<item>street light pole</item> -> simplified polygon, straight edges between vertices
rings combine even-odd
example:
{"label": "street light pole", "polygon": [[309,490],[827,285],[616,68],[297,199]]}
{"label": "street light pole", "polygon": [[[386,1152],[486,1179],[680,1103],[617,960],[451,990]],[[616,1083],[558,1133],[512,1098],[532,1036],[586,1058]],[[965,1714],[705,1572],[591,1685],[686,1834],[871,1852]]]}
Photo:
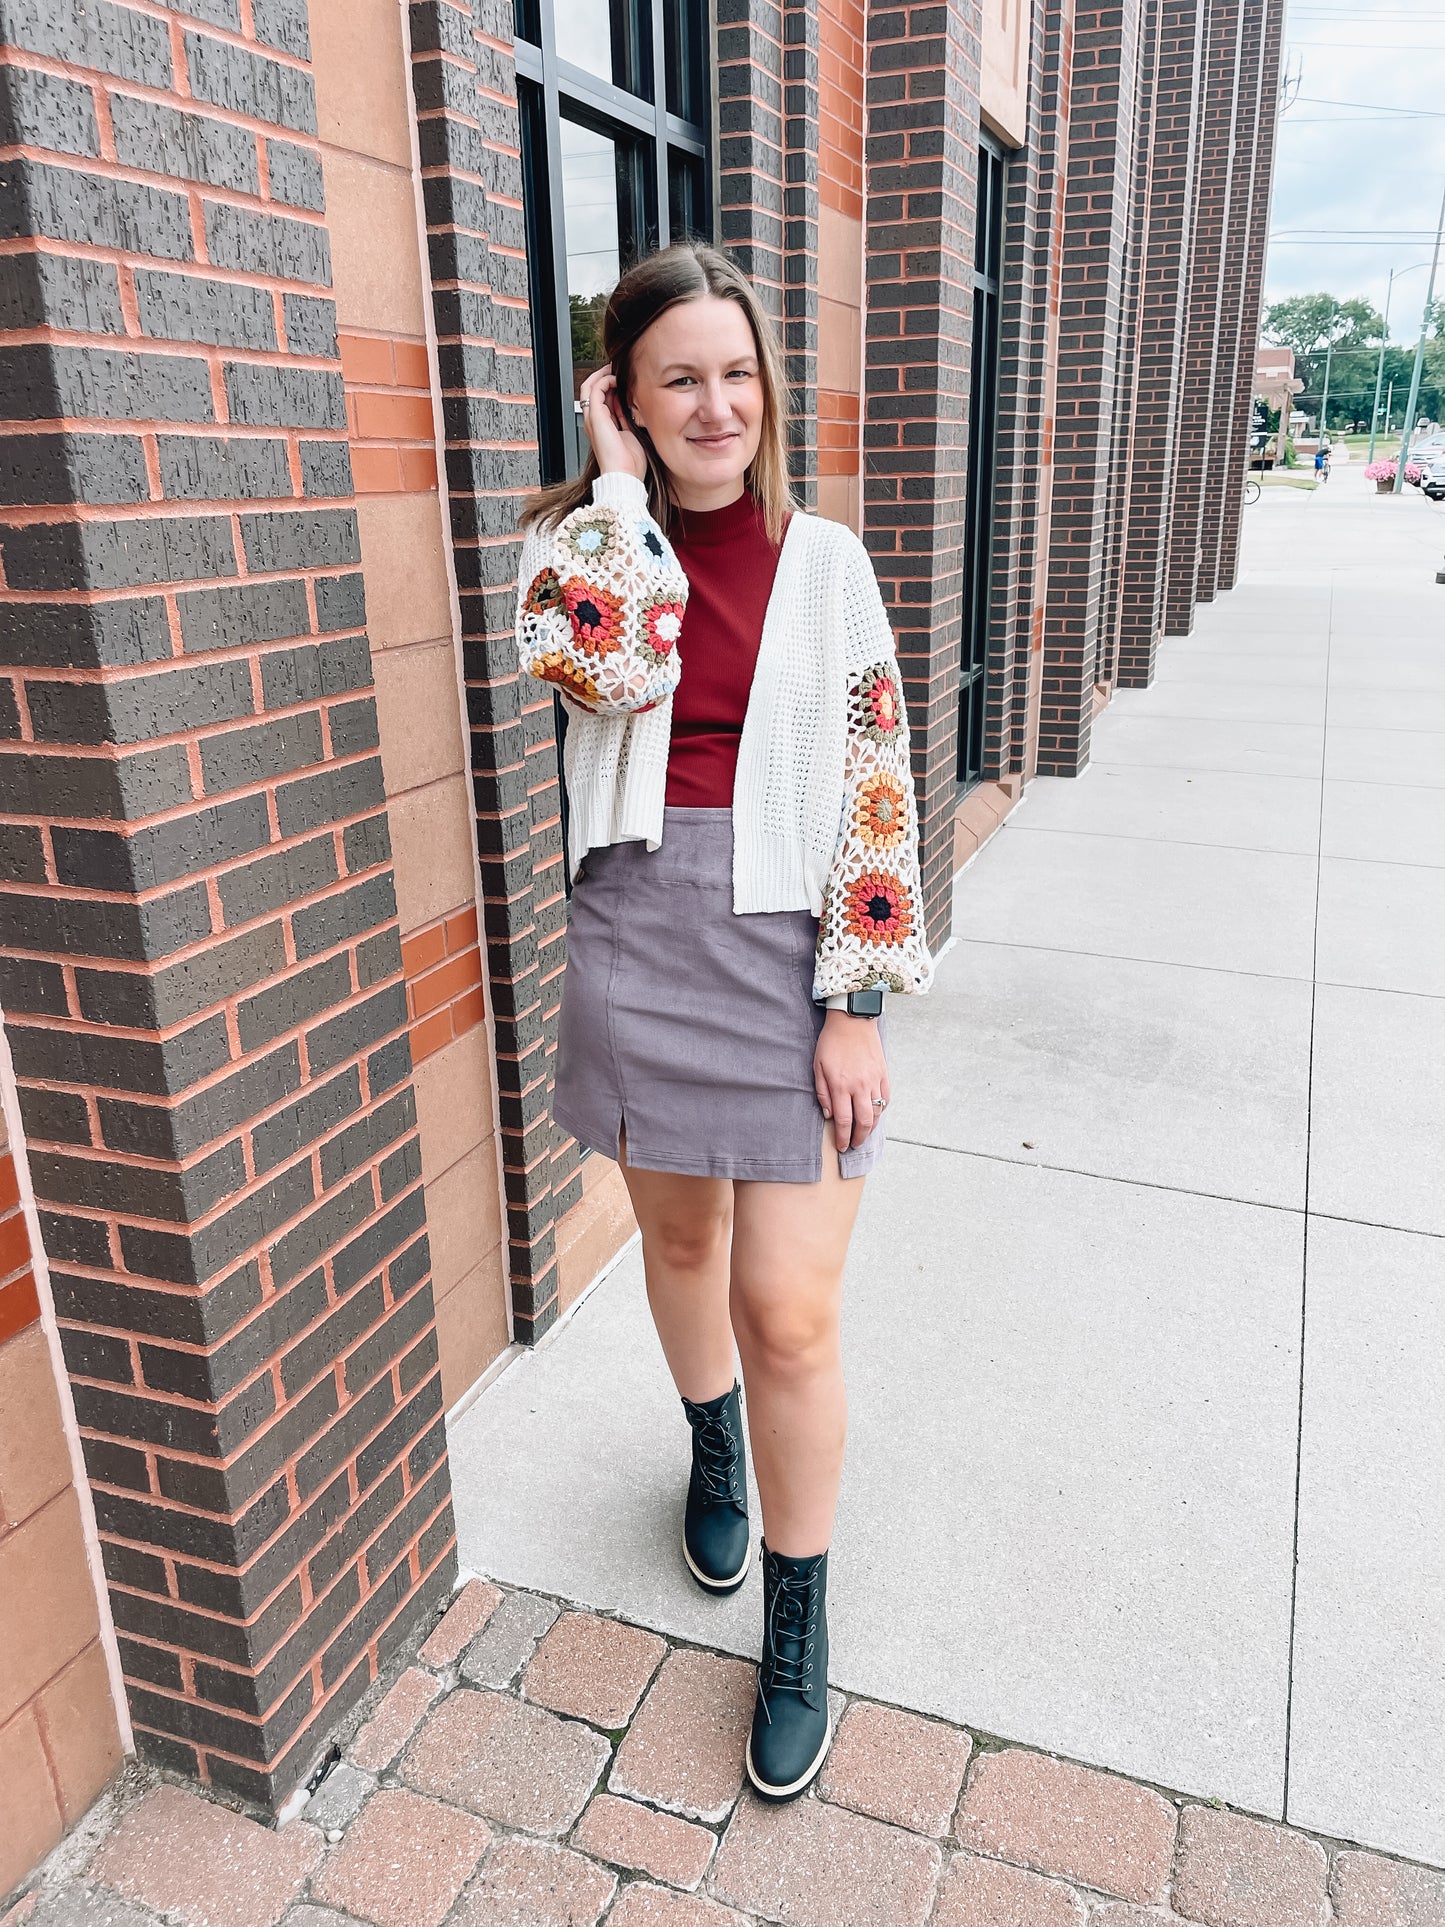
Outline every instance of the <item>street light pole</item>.
{"label": "street light pole", "polygon": [[1321,445],[1327,432],[1327,414],[1332,356],[1334,343],[1330,341],[1327,345],[1319,435],[1317,439]]}
{"label": "street light pole", "polygon": [[1433,308],[1434,290],[1445,226],[1445,193],[1442,193],[1441,207],[1431,262],[1420,333],[1417,345],[1403,429],[1401,446],[1392,493],[1399,496],[1403,488],[1409,448],[1414,426],[1428,329]]}
{"label": "street light pole", "polygon": [[1371,421],[1370,441],[1367,462],[1373,463],[1375,456],[1376,440],[1383,376],[1384,357],[1389,337],[1389,320],[1394,270],[1390,270],[1387,286],[1387,299],[1385,307],[1381,345],[1377,365],[1377,372]]}

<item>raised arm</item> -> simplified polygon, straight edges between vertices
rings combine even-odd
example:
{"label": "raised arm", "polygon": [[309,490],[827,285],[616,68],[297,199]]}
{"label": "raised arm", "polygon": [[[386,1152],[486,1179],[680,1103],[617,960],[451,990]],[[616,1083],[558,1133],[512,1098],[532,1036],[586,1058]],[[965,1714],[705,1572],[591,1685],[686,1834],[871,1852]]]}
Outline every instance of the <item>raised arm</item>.
{"label": "raised arm", "polygon": [[893,635],[870,559],[860,544],[850,550],[843,595],[847,666],[844,802],[835,853],[824,898],[816,957],[814,995],[818,1000],[876,987],[902,993],[927,990],[933,970],[924,928],[916,803],[910,758],[908,725]]}
{"label": "raised arm", "polygon": [[523,548],[516,627],[521,667],[526,674],[559,687],[568,703],[592,713],[637,713],[657,706],[675,690],[682,670],[677,644],[688,591],[687,579],[666,537],[648,513],[645,486],[631,474],[606,473],[594,481],[591,501],[570,512],[553,530],[531,529]]}

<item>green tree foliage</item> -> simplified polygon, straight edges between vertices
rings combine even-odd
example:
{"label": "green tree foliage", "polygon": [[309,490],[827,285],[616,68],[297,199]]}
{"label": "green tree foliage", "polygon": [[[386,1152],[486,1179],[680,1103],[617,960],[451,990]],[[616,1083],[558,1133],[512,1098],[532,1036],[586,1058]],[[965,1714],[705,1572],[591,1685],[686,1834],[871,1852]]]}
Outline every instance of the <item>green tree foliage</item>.
{"label": "green tree foliage", "polygon": [[1307,356],[1333,346],[1336,350],[1361,348],[1382,340],[1384,329],[1383,318],[1373,305],[1361,297],[1343,301],[1325,292],[1293,297],[1269,305],[1266,311],[1263,332],[1268,341],[1293,349],[1297,356]]}

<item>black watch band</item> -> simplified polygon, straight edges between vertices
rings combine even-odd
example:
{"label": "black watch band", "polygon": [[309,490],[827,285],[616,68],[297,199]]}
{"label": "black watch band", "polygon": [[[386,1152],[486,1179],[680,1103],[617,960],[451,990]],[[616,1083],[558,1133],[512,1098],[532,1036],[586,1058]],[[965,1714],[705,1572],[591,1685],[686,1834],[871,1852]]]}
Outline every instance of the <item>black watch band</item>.
{"label": "black watch band", "polygon": [[882,1014],[884,993],[882,988],[875,988],[851,991],[847,994],[846,1009],[849,1015],[867,1017],[878,1017]]}

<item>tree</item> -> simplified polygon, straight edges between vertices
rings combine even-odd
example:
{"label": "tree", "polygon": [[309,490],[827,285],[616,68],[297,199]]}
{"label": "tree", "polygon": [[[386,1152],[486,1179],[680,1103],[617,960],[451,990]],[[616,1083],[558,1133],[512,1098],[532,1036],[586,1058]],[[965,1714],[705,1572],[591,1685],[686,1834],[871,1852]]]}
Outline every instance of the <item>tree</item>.
{"label": "tree", "polygon": [[1325,292],[1289,298],[1269,305],[1265,317],[1263,334],[1273,343],[1293,349],[1297,356],[1307,356],[1332,346],[1338,350],[1364,347],[1383,339],[1384,325],[1383,318],[1370,302],[1360,297],[1343,301]]}

